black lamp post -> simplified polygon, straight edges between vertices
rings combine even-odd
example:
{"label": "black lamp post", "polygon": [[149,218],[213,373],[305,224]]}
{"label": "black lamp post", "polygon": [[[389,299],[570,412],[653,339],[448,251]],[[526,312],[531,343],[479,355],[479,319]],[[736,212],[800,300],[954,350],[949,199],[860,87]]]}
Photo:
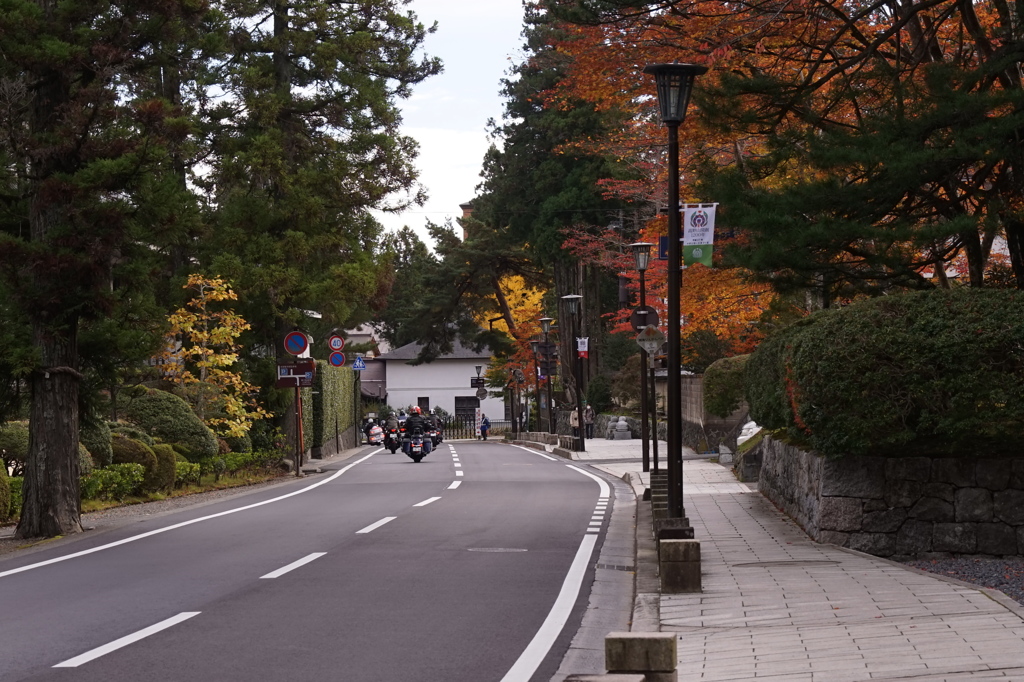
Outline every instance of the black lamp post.
{"label": "black lamp post", "polygon": [[573,371],[576,388],[577,433],[578,437],[575,451],[581,452],[585,451],[584,425],[583,410],[581,359],[578,351],[575,347],[577,334],[579,333],[578,314],[580,307],[579,303],[583,296],[576,294],[571,294],[560,297],[567,303],[572,322],[572,331],[569,343],[573,353]]}
{"label": "black lamp post", "polygon": [[554,435],[557,431],[553,415],[552,370],[553,359],[550,350],[549,335],[553,318],[548,317],[544,317],[539,319],[544,337],[544,345],[546,356],[546,366],[548,367],[547,380],[547,402],[548,432]]}
{"label": "black lamp post", "polygon": [[541,402],[539,384],[539,361],[538,357],[540,344],[539,340],[534,339],[530,341],[531,350],[535,364],[534,369],[535,398],[536,406],[536,427],[538,432],[542,431],[541,416]]}
{"label": "black lamp post", "polygon": [[[641,383],[641,424],[642,446],[642,471],[650,471],[650,447],[648,427],[648,404],[647,369],[649,364],[648,353],[641,347],[641,365],[640,369]],[[646,297],[645,272],[648,267],[652,244],[644,242],[630,244],[634,258],[634,264],[640,276],[640,310],[646,310]]]}
{"label": "black lamp post", "polygon": [[680,309],[681,266],[680,231],[678,128],[685,118],[686,111],[695,77],[706,73],[708,68],[700,65],[671,63],[647,65],[643,73],[655,75],[661,119],[668,128],[668,239],[667,382],[667,420],[668,432],[667,453],[669,488],[668,495],[668,517],[684,518],[683,505],[681,404]]}

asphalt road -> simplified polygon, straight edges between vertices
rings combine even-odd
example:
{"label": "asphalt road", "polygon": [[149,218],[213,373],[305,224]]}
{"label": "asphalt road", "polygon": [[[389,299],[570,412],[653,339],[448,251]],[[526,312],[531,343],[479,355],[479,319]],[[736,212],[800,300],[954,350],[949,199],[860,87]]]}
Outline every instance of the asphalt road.
{"label": "asphalt road", "polygon": [[0,681],[246,680],[473,681],[518,682],[550,679],[569,643],[586,603],[601,534],[608,485],[563,460],[505,445],[467,442],[443,445],[417,465],[403,455],[369,449],[320,475],[218,503],[95,534],[55,548],[0,560]]}

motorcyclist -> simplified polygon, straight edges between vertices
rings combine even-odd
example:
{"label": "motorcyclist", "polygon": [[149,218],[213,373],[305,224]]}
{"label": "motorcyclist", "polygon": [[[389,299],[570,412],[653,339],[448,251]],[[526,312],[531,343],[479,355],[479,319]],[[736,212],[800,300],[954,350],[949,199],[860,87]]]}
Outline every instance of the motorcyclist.
{"label": "motorcyclist", "polygon": [[[411,409],[411,413],[407,418],[404,425],[407,437],[417,434],[424,435],[428,430],[430,425],[427,419],[423,416],[421,408],[415,405]],[[429,453],[432,444],[429,438],[425,438],[423,443],[424,447],[424,454]]]}
{"label": "motorcyclist", "polygon": [[391,429],[397,430],[399,427],[399,421],[395,412],[391,412],[386,419],[385,426],[386,430],[390,431]]}

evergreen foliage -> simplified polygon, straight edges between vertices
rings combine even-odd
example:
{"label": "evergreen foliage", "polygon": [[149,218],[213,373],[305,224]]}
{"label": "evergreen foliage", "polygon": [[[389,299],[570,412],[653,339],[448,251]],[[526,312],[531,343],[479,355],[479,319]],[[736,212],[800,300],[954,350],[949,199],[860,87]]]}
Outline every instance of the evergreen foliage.
{"label": "evergreen foliage", "polygon": [[0,467],[0,523],[8,521],[11,515],[11,491],[6,467]]}
{"label": "evergreen foliage", "polygon": [[705,370],[702,381],[704,410],[713,415],[723,418],[727,418],[737,410],[744,399],[745,381],[745,368],[750,355],[740,355],[715,361]]}
{"label": "evergreen foliage", "polygon": [[773,336],[753,353],[747,365],[747,395],[752,418],[767,429],[785,429],[794,438],[827,455],[966,455],[1019,453],[1019,435],[1024,427],[1024,292],[959,288],[883,297],[817,313]]}
{"label": "evergreen foliage", "polygon": [[21,421],[7,423],[0,427],[0,453],[7,468],[9,468],[13,476],[23,476],[24,469],[29,449],[29,422]]}
{"label": "evergreen foliage", "polygon": [[218,445],[216,436],[192,411],[184,400],[170,393],[138,386],[126,407],[126,417],[151,436],[172,444],[181,444],[188,448],[187,456],[196,458],[211,457],[218,453]]}
{"label": "evergreen foliage", "polygon": [[177,454],[171,446],[164,444],[159,444],[151,447],[157,461],[154,479],[155,490],[162,491],[169,491],[173,489],[176,481],[177,463]]}
{"label": "evergreen foliage", "polygon": [[157,457],[152,448],[140,441],[116,433],[112,437],[113,465],[134,464],[141,465],[145,471],[141,489],[147,492],[152,492],[158,490],[160,486],[160,476]]}
{"label": "evergreen foliage", "polygon": [[602,374],[598,374],[591,379],[586,391],[586,401],[594,410],[598,414],[610,411],[613,407],[611,382],[607,376]]}
{"label": "evergreen foliage", "polygon": [[323,361],[317,361],[317,368],[313,387],[301,390],[303,398],[303,412],[304,444],[307,449],[323,447],[335,438],[336,428],[341,434],[353,426],[355,417],[354,413],[359,387],[354,371],[347,367],[336,368]]}
{"label": "evergreen foliage", "polygon": [[112,463],[111,434],[111,429],[105,421],[95,418],[93,419],[82,419],[80,426],[80,441],[92,456],[98,466],[105,466]]}

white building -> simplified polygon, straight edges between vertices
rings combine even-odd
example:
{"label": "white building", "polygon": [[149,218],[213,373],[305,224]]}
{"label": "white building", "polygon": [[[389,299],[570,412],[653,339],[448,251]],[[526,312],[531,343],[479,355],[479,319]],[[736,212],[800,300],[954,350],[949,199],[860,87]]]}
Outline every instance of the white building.
{"label": "white building", "polygon": [[414,343],[406,345],[381,355],[376,359],[386,364],[386,381],[387,403],[397,409],[417,405],[426,412],[439,406],[452,415],[474,416],[477,406],[492,419],[502,419],[504,415],[504,399],[489,397],[482,399],[476,398],[477,389],[471,387],[471,380],[477,377],[476,366],[481,367],[481,375],[485,373],[491,358],[490,352],[486,350],[476,352],[456,342],[451,353],[440,357],[429,363],[414,365],[407,364],[416,358],[422,346]]}

